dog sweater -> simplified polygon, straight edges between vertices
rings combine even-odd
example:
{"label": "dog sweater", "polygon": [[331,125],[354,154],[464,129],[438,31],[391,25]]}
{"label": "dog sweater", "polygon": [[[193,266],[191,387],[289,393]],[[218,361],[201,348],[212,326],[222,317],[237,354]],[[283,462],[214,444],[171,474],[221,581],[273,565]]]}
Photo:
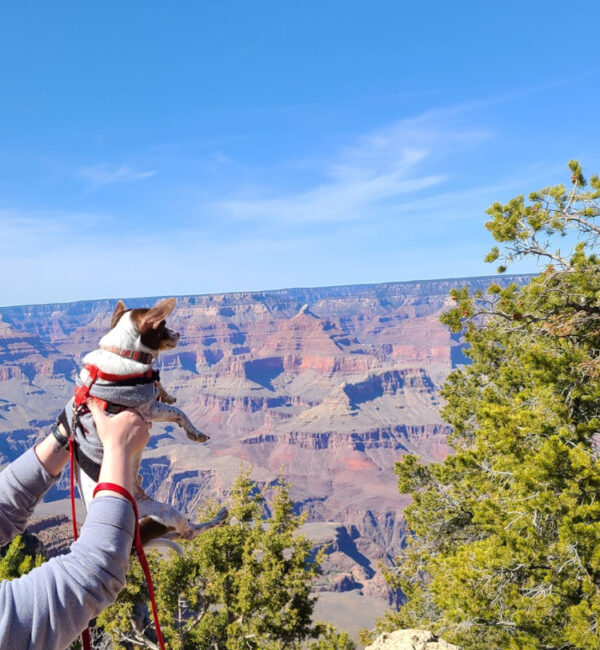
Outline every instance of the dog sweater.
{"label": "dog sweater", "polygon": [[[139,410],[143,413],[143,407],[156,399],[158,392],[154,382],[158,379],[158,372],[153,378],[138,378],[117,382],[111,382],[101,379],[97,379],[90,389],[90,395],[110,403]],[[97,480],[98,476],[93,476],[86,461],[88,459],[98,466],[102,463],[103,449],[102,444],[97,434],[93,418],[89,410],[85,409],[78,415],[76,429],[72,433],[76,446],[76,453],[79,464],[83,470],[90,475],[92,479]],[[65,415],[70,428],[71,427],[74,404],[74,397],[65,406]],[[83,383],[78,375],[77,387]]]}

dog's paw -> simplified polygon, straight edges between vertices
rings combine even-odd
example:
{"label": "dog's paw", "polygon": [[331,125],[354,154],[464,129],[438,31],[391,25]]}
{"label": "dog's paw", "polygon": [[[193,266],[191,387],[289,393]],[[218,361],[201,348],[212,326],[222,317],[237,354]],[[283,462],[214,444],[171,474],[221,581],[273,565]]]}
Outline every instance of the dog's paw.
{"label": "dog's paw", "polygon": [[229,514],[228,508],[224,507],[219,510],[219,511],[215,518],[212,520],[215,526],[221,526],[226,525]]}
{"label": "dog's paw", "polygon": [[229,513],[226,507],[222,507],[215,517],[209,521],[198,524],[190,524],[187,529],[178,533],[178,537],[190,540],[195,538],[208,530],[226,525],[229,517]]}
{"label": "dog's paw", "polygon": [[196,429],[186,431],[187,436],[190,440],[201,443],[208,441],[211,438],[200,431]]}

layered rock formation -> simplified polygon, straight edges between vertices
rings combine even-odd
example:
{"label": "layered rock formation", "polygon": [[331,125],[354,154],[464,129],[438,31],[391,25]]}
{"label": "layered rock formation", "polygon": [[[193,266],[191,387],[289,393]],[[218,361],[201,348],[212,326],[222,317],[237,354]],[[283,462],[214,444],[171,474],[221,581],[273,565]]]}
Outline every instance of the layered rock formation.
{"label": "layered rock formation", "polygon": [[430,632],[421,630],[402,630],[389,633],[385,633],[379,636],[373,644],[368,646],[366,650],[461,650],[458,646],[450,644],[441,639]]}
{"label": "layered rock formation", "polygon": [[[212,495],[224,501],[242,462],[252,464],[254,478],[267,489],[282,475],[290,482],[298,511],[308,512],[308,532],[316,533],[317,543],[329,543],[325,576],[318,588],[333,594],[353,592],[369,597],[388,598],[377,563],[390,560],[399,549],[405,534],[402,511],[409,499],[397,493],[393,465],[404,453],[416,453],[427,461],[441,460],[447,453],[445,441],[448,429],[439,416],[439,387],[453,366],[464,361],[461,342],[439,323],[439,314],[449,305],[448,292],[453,287],[486,288],[490,278],[468,279],[180,297],[169,324],[181,332],[180,346],[160,357],[162,381],[198,426],[212,437],[207,445],[194,444],[178,429],[156,425],[141,468],[146,490],[155,497],[170,502],[193,516],[203,499]],[[75,375],[83,355],[94,348],[109,324],[116,300],[0,308],[0,462],[7,463],[46,431],[73,391]],[[67,494],[64,481],[47,498],[62,499]],[[126,300],[128,307],[152,305],[153,299]]]}

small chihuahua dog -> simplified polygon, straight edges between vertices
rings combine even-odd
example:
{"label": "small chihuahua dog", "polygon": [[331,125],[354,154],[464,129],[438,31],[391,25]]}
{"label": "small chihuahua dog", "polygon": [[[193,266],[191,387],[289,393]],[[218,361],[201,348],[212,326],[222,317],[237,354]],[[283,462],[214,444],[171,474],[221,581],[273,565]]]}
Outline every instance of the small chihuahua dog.
{"label": "small chihuahua dog", "polygon": [[[83,358],[84,367],[78,376],[78,388],[98,401],[107,413],[116,413],[127,408],[135,408],[147,421],[172,422],[182,427],[191,441],[204,442],[210,438],[195,427],[182,410],[173,406],[175,398],[169,395],[160,383],[154,364],[160,351],[174,348],[179,340],[179,334],[166,327],[166,320],[175,307],[175,298],[161,300],[152,308],[128,310],[123,302],[119,301],[112,317],[110,330],[100,341],[99,348]],[[135,463],[137,489],[134,495],[138,505],[142,541],[145,546],[166,546],[181,553],[181,548],[173,540],[177,538],[192,539],[206,530],[225,524],[228,511],[223,507],[212,521],[195,525],[171,506],[153,500],[143,491],[139,474],[141,452]],[[69,402],[58,420],[71,434],[74,439],[77,462],[77,480],[86,510],[93,497],[93,491],[97,483],[102,455],[102,445],[96,433],[92,417],[85,405],[78,403],[77,396]]]}

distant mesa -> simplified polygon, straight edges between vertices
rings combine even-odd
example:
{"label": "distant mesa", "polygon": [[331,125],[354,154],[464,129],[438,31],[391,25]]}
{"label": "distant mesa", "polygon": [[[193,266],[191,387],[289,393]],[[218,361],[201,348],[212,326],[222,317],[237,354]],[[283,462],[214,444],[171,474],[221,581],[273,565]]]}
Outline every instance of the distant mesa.
{"label": "distant mesa", "polygon": [[271,391],[275,391],[271,382],[278,376],[284,372],[283,361],[281,357],[270,357],[259,359],[251,360],[244,362],[245,377],[250,380],[266,388]]}
{"label": "distant mesa", "polygon": [[[453,288],[486,289],[492,278],[427,281],[179,297],[169,324],[181,333],[179,346],[159,356],[161,380],[200,429],[212,437],[206,445],[192,444],[178,428],[168,430],[156,422],[142,464],[143,485],[151,496],[173,504],[193,517],[206,498],[226,499],[241,462],[252,467],[252,475],[262,490],[283,474],[290,483],[296,510],[307,514],[307,526],[326,532],[336,550],[327,555],[321,589],[333,621],[344,615],[369,627],[373,619],[363,620],[366,602],[378,604],[367,611],[380,613],[391,598],[378,566],[394,557],[407,539],[402,511],[410,499],[398,493],[393,464],[408,452],[429,462],[443,459],[448,452],[446,438],[451,429],[440,417],[440,387],[454,365],[467,362],[461,340],[440,323],[439,316],[449,306],[448,293]],[[116,299],[73,303],[0,308],[0,464],[10,461],[46,432],[72,393],[75,375],[84,355],[94,348],[108,327]],[[54,518],[68,493],[68,481],[63,477],[47,496],[43,506]],[[153,305],[154,297],[126,300],[128,308]],[[527,282],[527,277],[508,276],[502,282]],[[52,524],[61,535],[62,522]]]}

